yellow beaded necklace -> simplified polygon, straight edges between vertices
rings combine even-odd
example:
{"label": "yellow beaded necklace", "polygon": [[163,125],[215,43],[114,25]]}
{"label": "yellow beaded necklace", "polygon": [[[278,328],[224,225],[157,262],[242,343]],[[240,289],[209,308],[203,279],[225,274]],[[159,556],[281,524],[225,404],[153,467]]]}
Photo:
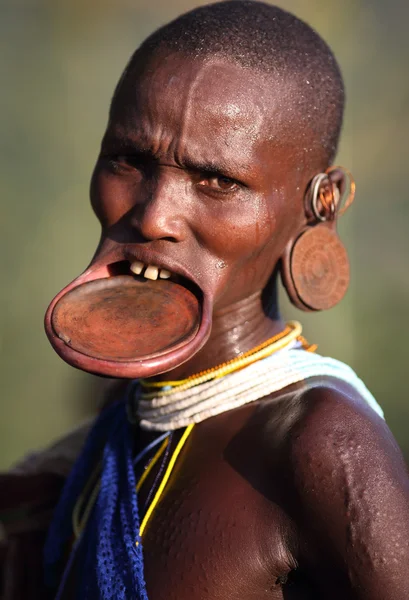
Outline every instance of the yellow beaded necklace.
{"label": "yellow beaded necklace", "polygon": [[[296,321],[289,321],[283,331],[279,333],[241,355],[235,358],[196,374],[192,375],[185,379],[173,381],[152,381],[145,379],[141,379],[140,383],[144,391],[141,393],[141,398],[146,399],[155,398],[172,394],[176,388],[179,391],[186,390],[211,380],[220,378],[226,375],[243,368],[276,352],[295,340],[299,341],[304,349],[311,352],[316,351],[317,345],[310,345],[301,334],[302,330],[302,326]],[[151,392],[144,390],[155,389]]]}
{"label": "yellow beaded necklace", "polygon": [[[98,463],[82,493],[78,499],[74,508],[72,516],[72,523],[74,535],[77,540],[79,539],[84,530],[96,501],[100,490],[100,479],[101,463]],[[169,480],[177,459],[194,427],[194,423],[185,428],[185,430],[174,450],[164,474],[161,482],[142,520],[139,533],[141,538],[151,517]],[[144,471],[136,486],[136,491],[138,494],[144,483],[152,470],[160,459],[169,443],[169,435],[163,442],[154,456]],[[92,493],[89,493],[93,485]]]}

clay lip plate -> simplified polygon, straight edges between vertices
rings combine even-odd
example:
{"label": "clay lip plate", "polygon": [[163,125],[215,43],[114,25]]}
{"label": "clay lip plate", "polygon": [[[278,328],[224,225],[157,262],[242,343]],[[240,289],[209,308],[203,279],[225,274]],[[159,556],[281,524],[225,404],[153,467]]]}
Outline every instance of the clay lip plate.
{"label": "clay lip plate", "polygon": [[62,358],[74,367],[99,375],[130,378],[147,377],[164,372],[185,362],[202,347],[210,335],[211,323],[211,312],[209,304],[202,295],[191,290],[191,286],[169,280],[152,281],[132,275],[120,275],[93,278],[90,271],[86,271],[57,295],[48,308],[45,319],[46,332],[53,347]]}
{"label": "clay lip plate", "polygon": [[101,279],[85,283],[66,293],[56,305],[52,315],[52,326],[57,336],[73,349],[88,356],[103,360],[124,361],[148,358],[159,355],[171,348],[175,349],[193,338],[198,331],[200,318],[200,307],[198,299],[190,290],[169,280],[150,281],[145,279],[123,275],[105,279]]}

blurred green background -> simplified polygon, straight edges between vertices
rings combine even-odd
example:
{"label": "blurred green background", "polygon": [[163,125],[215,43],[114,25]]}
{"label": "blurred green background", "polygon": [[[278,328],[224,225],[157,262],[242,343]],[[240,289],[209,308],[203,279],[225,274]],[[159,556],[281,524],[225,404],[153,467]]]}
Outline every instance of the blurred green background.
{"label": "blurred green background", "polygon": [[[0,3],[0,52],[1,78],[0,109],[1,181],[1,327],[0,468],[5,468],[30,449],[41,447],[96,410],[104,382],[65,365],[52,350],[43,332],[43,314],[51,298],[89,262],[100,232],[88,203],[88,183],[106,121],[109,101],[115,84],[131,53],[149,32],[181,12],[205,2],[128,0],[8,0]],[[287,307],[288,316],[304,321],[309,340],[319,342],[321,351],[351,363],[384,407],[388,421],[407,457],[409,457],[409,403],[407,397],[407,341],[409,337],[409,277],[407,273],[409,210],[406,176],[409,132],[409,38],[407,31],[409,4],[398,0],[290,0],[277,2],[314,26],[332,46],[344,72],[348,96],[347,112],[340,154],[337,161],[353,171],[358,185],[357,201],[340,226],[349,250],[353,268],[351,289],[341,305],[327,314],[304,315]]]}

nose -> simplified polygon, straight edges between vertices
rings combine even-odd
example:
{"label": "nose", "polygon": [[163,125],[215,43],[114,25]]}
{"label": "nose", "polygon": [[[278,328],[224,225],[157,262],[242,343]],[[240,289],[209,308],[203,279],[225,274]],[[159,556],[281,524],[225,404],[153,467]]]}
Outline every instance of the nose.
{"label": "nose", "polygon": [[137,202],[132,213],[132,226],[137,229],[140,235],[147,241],[164,240],[179,242],[185,239],[188,227],[188,217],[187,213],[189,204],[186,197],[186,183],[181,173],[177,173],[178,169],[170,167],[159,172],[149,183],[146,190],[146,196]]}

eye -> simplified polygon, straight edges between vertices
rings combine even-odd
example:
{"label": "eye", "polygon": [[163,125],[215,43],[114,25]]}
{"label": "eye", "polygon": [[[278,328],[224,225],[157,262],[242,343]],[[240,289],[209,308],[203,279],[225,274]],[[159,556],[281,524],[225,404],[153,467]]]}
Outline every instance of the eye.
{"label": "eye", "polygon": [[235,191],[238,187],[237,182],[230,178],[225,176],[217,175],[208,175],[200,180],[199,183],[200,186],[206,187],[214,191],[223,193]]}
{"label": "eye", "polygon": [[107,161],[110,169],[115,173],[141,173],[145,170],[145,166],[138,156],[129,155],[121,154],[115,154],[104,157],[105,161]]}
{"label": "eye", "polygon": [[121,168],[135,168],[136,164],[135,165],[135,161],[132,156],[124,155],[114,155],[110,157],[110,162],[114,165]]}
{"label": "eye", "polygon": [[129,156],[125,155],[115,155],[110,158],[113,160],[113,161],[119,164],[128,164],[129,162]]}

